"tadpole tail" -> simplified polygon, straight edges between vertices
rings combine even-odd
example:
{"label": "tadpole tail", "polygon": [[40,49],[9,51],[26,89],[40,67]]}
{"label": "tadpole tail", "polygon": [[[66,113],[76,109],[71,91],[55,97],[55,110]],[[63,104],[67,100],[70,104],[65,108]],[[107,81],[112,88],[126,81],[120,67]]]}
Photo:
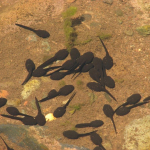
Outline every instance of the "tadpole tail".
{"label": "tadpole tail", "polygon": [[108,55],[109,55],[108,51],[100,37],[99,38],[105,50],[107,56]]}
{"label": "tadpole tail", "polygon": [[116,128],[113,118],[111,119],[116,133],[117,134]]}
{"label": "tadpole tail", "polygon": [[89,135],[94,132],[95,132],[99,131],[97,130],[87,133],[81,134],[78,135],[81,137],[88,136]]}
{"label": "tadpole tail", "polygon": [[83,72],[79,72],[79,74],[72,80],[74,80]]}
{"label": "tadpole tail", "polygon": [[64,106],[66,108],[68,106],[70,102],[76,94],[76,92],[74,92],[68,101]]}
{"label": "tadpole tail", "polygon": [[7,148],[7,150],[13,150],[15,149],[11,149],[4,140],[1,136],[0,136]]}
{"label": "tadpole tail", "polygon": [[80,124],[76,124],[75,128],[76,127],[77,128],[81,128],[90,127],[90,123],[84,123]]}
{"label": "tadpole tail", "polygon": [[23,28],[34,32],[35,30],[29,27],[19,24],[14,24],[16,25]]}
{"label": "tadpole tail", "polygon": [[23,85],[27,83],[32,76],[33,70],[29,71],[29,72],[26,78],[22,84],[20,85]]}
{"label": "tadpole tail", "polygon": [[58,71],[62,70],[62,68],[60,68],[55,71],[51,73],[45,75],[45,76],[49,76],[53,74],[53,73],[60,72]]}
{"label": "tadpole tail", "polygon": [[144,101],[146,102],[141,102],[133,105],[127,108],[131,108],[129,109],[140,106],[144,104],[148,103],[150,102]]}
{"label": "tadpole tail", "polygon": [[40,111],[41,113],[41,109],[38,101],[36,97],[35,98],[35,102],[39,113]]}
{"label": "tadpole tail", "polygon": [[39,101],[39,102],[43,102],[48,100],[50,99],[46,97],[40,100]]}
{"label": "tadpole tail", "polygon": [[116,98],[107,90],[105,88],[104,92],[106,92],[108,94],[117,102]]}
{"label": "tadpole tail", "polygon": [[43,68],[49,65],[55,61],[56,61],[55,55],[54,57],[53,57],[49,59],[39,66],[36,68]]}
{"label": "tadpole tail", "polygon": [[22,121],[23,118],[11,116],[7,115],[1,114],[1,116],[12,119],[18,120]]}

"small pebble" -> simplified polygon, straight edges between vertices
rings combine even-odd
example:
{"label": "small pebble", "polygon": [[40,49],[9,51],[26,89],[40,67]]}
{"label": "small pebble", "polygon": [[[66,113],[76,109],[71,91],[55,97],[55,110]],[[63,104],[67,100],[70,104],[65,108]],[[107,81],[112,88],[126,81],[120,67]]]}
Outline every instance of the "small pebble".
{"label": "small pebble", "polygon": [[84,18],[84,21],[90,21],[92,18],[93,17],[89,14],[82,14],[84,15],[80,16]]}
{"label": "small pebble", "polygon": [[129,36],[132,36],[133,35],[133,31],[131,30],[125,30],[124,33]]}

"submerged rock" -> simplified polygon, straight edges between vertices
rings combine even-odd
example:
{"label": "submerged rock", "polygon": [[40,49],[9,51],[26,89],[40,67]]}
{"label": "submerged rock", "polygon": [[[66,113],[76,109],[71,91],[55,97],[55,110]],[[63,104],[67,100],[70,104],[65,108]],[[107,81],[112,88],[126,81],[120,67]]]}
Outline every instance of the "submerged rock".
{"label": "submerged rock", "polygon": [[60,143],[54,139],[51,138],[48,130],[50,129],[46,126],[41,127],[37,126],[31,127],[26,125],[26,126],[21,125],[5,124],[1,124],[0,127],[0,133],[3,133],[8,139],[10,141],[14,143],[20,147],[20,149],[25,148],[23,149],[30,150],[51,150],[55,147],[58,150],[66,150],[64,149],[71,150],[90,150],[90,149],[83,147],[78,147],[78,146],[61,143]]}
{"label": "submerged rock", "polygon": [[150,141],[149,143],[150,139],[150,115],[147,115],[142,118],[133,120],[130,124],[126,126],[124,134],[124,139],[125,141],[122,149],[125,150],[149,150],[150,148]]}
{"label": "submerged rock", "polygon": [[27,99],[33,91],[34,91],[40,87],[40,81],[38,80],[33,80],[29,81],[29,82],[25,84],[23,88],[24,88],[21,94],[21,95],[23,99]]}

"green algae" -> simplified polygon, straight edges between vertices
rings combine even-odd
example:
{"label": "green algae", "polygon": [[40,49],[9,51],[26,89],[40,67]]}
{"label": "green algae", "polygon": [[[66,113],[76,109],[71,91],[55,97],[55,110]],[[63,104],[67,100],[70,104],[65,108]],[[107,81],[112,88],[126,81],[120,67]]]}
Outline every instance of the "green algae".
{"label": "green algae", "polygon": [[124,79],[115,79],[114,81],[117,83],[123,83],[124,81]]}
{"label": "green algae", "polygon": [[84,85],[83,81],[79,80],[78,79],[76,83],[78,88],[78,89],[82,89],[83,87],[83,83]]}
{"label": "green algae", "polygon": [[71,7],[73,6],[69,7],[66,11],[62,13],[62,15],[64,22],[64,31],[66,39],[66,44],[65,44],[68,51],[70,52],[71,48],[73,48],[75,40],[76,40],[77,36],[77,34],[73,26],[72,25],[72,21],[71,17],[74,16],[77,11],[77,8],[75,7]]}
{"label": "green algae", "polygon": [[97,35],[99,37],[103,40],[108,39],[112,37],[112,34],[108,34],[110,33],[106,34],[108,33],[101,33]]}
{"label": "green algae", "polygon": [[82,105],[83,104],[78,103],[80,104],[72,105],[69,107],[72,108],[76,110],[80,110]]}
{"label": "green algae", "polygon": [[92,92],[93,93],[89,93],[88,95],[90,98],[90,105],[92,105],[95,101],[97,98],[97,96]]}
{"label": "green algae", "polygon": [[69,106],[69,107],[73,109],[72,110],[68,112],[72,115],[77,111],[80,110],[82,106],[83,106],[85,105],[80,103],[78,104],[77,104]]}
{"label": "green algae", "polygon": [[91,39],[93,38],[90,38],[84,41],[79,41],[74,44],[76,45],[85,45],[93,40]]}
{"label": "green algae", "polygon": [[66,10],[66,11],[62,13],[63,18],[69,18],[73,16],[73,14],[74,16],[77,11],[77,8],[72,6],[70,7]]}
{"label": "green algae", "polygon": [[150,34],[150,25],[143,25],[145,26],[138,27],[136,28],[137,32],[141,35],[146,36]]}
{"label": "green algae", "polygon": [[123,16],[123,13],[121,9],[117,9],[116,11],[116,15],[119,16]]}
{"label": "green algae", "polygon": [[70,121],[66,121],[60,124],[62,126],[67,126],[71,124],[71,122]]}
{"label": "green algae", "polygon": [[63,80],[62,79],[59,83],[59,87],[62,87],[66,85],[65,81]]}
{"label": "green algae", "polygon": [[76,127],[72,127],[71,130],[76,131],[77,131],[77,128]]}

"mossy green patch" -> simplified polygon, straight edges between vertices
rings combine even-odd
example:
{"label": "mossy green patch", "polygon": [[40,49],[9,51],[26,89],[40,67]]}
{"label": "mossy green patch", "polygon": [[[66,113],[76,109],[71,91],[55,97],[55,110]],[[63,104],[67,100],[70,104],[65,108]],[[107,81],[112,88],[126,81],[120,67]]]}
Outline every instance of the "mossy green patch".
{"label": "mossy green patch", "polygon": [[82,106],[84,106],[84,104],[79,104],[81,103],[69,106],[69,107],[73,109],[70,111],[68,112],[73,115],[76,111],[81,109]]}
{"label": "mossy green patch", "polygon": [[123,16],[123,13],[121,9],[117,9],[116,11],[116,15],[119,16]]}
{"label": "mossy green patch", "polygon": [[66,121],[62,123],[59,125],[63,126],[67,126],[72,123],[70,121]]}
{"label": "mossy green patch", "polygon": [[137,32],[141,35],[145,36],[150,35],[150,25],[146,25],[136,28]]}
{"label": "mossy green patch", "polygon": [[76,7],[72,7],[72,6],[70,7],[64,12],[62,14],[64,22],[64,29],[66,40],[66,44],[65,44],[68,51],[70,52],[71,48],[73,48],[75,40],[76,40],[77,36],[77,34],[75,30],[72,26],[72,21],[71,17],[77,12],[77,8]]}
{"label": "mossy green patch", "polygon": [[79,86],[82,86],[84,84],[83,81],[79,80],[78,79],[76,83],[78,87]]}
{"label": "mossy green patch", "polygon": [[124,81],[124,79],[115,79],[114,81],[117,83],[123,83]]}
{"label": "mossy green patch", "polygon": [[102,40],[111,38],[112,36],[112,34],[100,33],[101,34],[96,35],[102,39]]}
{"label": "mossy green patch", "polygon": [[84,41],[80,41],[82,42],[78,41],[74,44],[76,45],[85,45],[93,40],[90,38]]}
{"label": "mossy green patch", "polygon": [[65,81],[63,80],[62,79],[59,83],[59,87],[62,87],[66,85]]}
{"label": "mossy green patch", "polygon": [[77,131],[77,128],[76,127],[72,127],[71,130]]}
{"label": "mossy green patch", "polygon": [[69,18],[73,16],[73,14],[74,16],[77,11],[77,8],[72,6],[70,7],[66,10],[66,11],[62,13],[63,18],[66,19],[64,18]]}

